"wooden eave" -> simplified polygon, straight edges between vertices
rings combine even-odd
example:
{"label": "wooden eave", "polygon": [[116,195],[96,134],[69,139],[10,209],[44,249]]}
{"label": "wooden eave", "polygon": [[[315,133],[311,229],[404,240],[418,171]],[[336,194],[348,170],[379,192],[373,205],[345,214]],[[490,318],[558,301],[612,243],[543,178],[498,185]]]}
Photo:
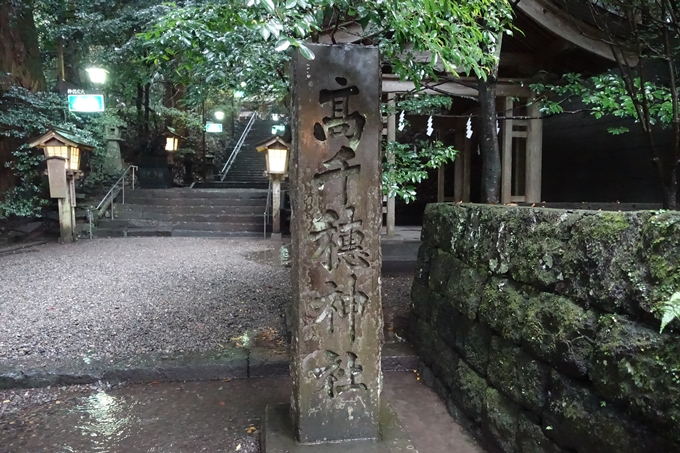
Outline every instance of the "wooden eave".
{"label": "wooden eave", "polygon": [[[516,4],[516,8],[521,11],[538,24],[552,33],[582,49],[613,62],[617,59],[611,46],[603,41],[605,37],[600,30],[577,18],[569,15],[567,11],[548,0],[519,0]],[[629,59],[634,57],[626,55]]]}
{"label": "wooden eave", "polygon": [[79,148],[83,150],[93,150],[95,146],[81,142],[77,141],[72,135],[65,133],[61,133],[55,130],[51,130],[46,133],[28,143],[28,146],[32,148],[35,147],[39,147],[44,144],[51,139],[55,139],[69,146]]}
{"label": "wooden eave", "polygon": [[282,140],[280,136],[276,136],[274,137],[266,140],[260,143],[255,145],[256,149],[258,152],[262,152],[266,151],[269,147],[275,143],[278,143],[288,148],[290,148],[290,144],[287,143],[283,140]]}
{"label": "wooden eave", "polygon": [[[470,77],[460,77],[457,81],[439,82],[431,82],[422,86],[418,92],[428,94],[443,94],[464,97],[478,97],[478,91],[476,87],[477,79]],[[532,92],[528,85],[528,80],[520,79],[506,79],[502,78],[497,80],[497,95],[504,97],[510,96],[525,97],[531,96]],[[390,74],[384,74],[382,78],[382,89],[383,93],[394,93],[415,91],[415,84],[410,81],[400,81],[397,76]]]}

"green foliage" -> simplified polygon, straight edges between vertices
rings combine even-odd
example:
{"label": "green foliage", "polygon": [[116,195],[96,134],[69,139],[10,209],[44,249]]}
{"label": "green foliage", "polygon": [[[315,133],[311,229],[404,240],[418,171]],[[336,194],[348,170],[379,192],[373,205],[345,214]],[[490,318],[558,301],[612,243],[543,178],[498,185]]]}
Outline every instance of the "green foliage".
{"label": "green foliage", "polygon": [[20,182],[18,185],[12,188],[4,194],[4,200],[0,201],[0,219],[5,219],[11,216],[24,217],[39,216],[41,207],[47,203],[46,199],[42,197],[43,189],[41,179],[37,169],[43,159],[42,155],[37,155],[25,146],[13,152],[14,160],[5,163],[5,166],[12,169],[19,178]]}
{"label": "green foliage", "polygon": [[18,216],[30,216],[37,215],[41,207],[46,203],[44,187],[44,179],[38,170],[43,158],[41,151],[27,148],[25,144],[31,139],[45,133],[50,128],[59,128],[75,136],[82,142],[91,144],[94,148],[90,164],[92,171],[87,178],[92,182],[107,179],[110,175],[102,174],[102,162],[106,152],[106,142],[103,136],[104,127],[108,125],[121,125],[121,119],[113,113],[79,115],[68,111],[66,99],[54,93],[39,92],[33,93],[21,87],[13,86],[0,95],[0,139],[4,137],[7,143],[15,144],[16,148],[12,153],[13,158],[5,164],[20,181],[19,185],[4,194],[4,201],[0,203],[0,217],[5,218],[11,215]]}
{"label": "green foliage", "polygon": [[[640,121],[639,112],[635,103],[648,105],[649,121],[651,125],[659,124],[667,126],[673,122],[673,104],[671,91],[669,87],[649,82],[642,83],[640,77],[635,77],[631,79],[636,92],[631,94],[623,77],[614,71],[587,78],[579,74],[572,73],[564,75],[560,84],[551,85],[543,84],[535,84],[531,85],[532,90],[544,96],[542,111],[549,114],[563,113],[562,103],[571,98],[576,97],[590,107],[591,114],[598,119],[608,115]],[[626,128],[614,128],[609,131],[616,134],[627,132]],[[557,96],[557,100],[546,95],[553,93]]]}
{"label": "green foliage", "polygon": [[417,94],[398,100],[394,105],[388,104],[383,104],[382,109],[384,114],[389,115],[395,115],[402,111],[415,115],[434,115],[450,109],[452,104],[452,98],[446,96],[432,95],[421,95]]}
{"label": "green foliage", "polygon": [[408,203],[416,199],[416,190],[414,184],[418,184],[428,178],[428,171],[439,167],[454,160],[457,152],[453,147],[445,146],[439,141],[431,142],[419,141],[414,144],[404,144],[393,141],[386,143],[386,156],[393,156],[393,163],[389,157],[383,164],[383,171],[382,178],[383,192],[390,197],[398,196]]}
{"label": "green foliage", "polygon": [[[424,80],[436,80],[441,71],[473,73],[483,78],[497,63],[495,52],[499,35],[504,32],[511,33],[512,9],[508,0],[437,1],[427,0],[388,1],[326,0],[220,0],[208,3],[191,2],[180,8],[173,8],[150,29],[141,34],[147,61],[152,62],[160,73],[172,80],[181,83],[191,80],[220,89],[235,88],[239,82],[248,80],[248,94],[266,93],[272,98],[284,95],[288,85],[281,68],[288,57],[284,52],[296,46],[306,58],[313,59],[314,55],[303,43],[316,35],[325,27],[332,29],[342,28],[343,23],[354,21],[361,25],[367,38],[380,47],[384,59],[389,61],[395,73],[418,84]],[[432,53],[430,60],[421,58],[426,51]]]}
{"label": "green foliage", "polygon": [[662,304],[658,307],[658,311],[662,314],[662,317],[660,331],[662,333],[666,326],[675,319],[680,319],[680,292],[675,292],[668,301]]}

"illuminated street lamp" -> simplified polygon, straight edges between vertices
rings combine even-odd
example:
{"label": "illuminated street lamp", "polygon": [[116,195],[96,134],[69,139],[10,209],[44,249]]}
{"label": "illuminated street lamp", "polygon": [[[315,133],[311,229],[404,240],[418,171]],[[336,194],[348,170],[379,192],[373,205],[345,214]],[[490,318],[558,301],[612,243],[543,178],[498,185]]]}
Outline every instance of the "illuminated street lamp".
{"label": "illuminated street lamp", "polygon": [[236,90],[238,91],[234,91],[234,97],[237,98],[243,98],[245,94],[244,91],[240,90]]}
{"label": "illuminated street lamp", "polygon": [[258,152],[266,152],[266,159],[267,173],[272,181],[272,197],[273,201],[272,224],[272,239],[281,241],[280,222],[281,182],[286,176],[288,165],[289,145],[282,140],[278,135],[256,146]]}
{"label": "illuminated street lamp", "polygon": [[98,85],[102,85],[106,83],[107,79],[108,71],[102,68],[91,67],[93,68],[87,68],[86,71],[88,74],[90,81],[94,84]]}
{"label": "illuminated street lamp", "polygon": [[58,199],[59,211],[60,235],[63,243],[74,242],[75,232],[75,186],[74,181],[80,174],[81,152],[94,150],[92,146],[81,141],[71,134],[60,131],[52,130],[30,142],[27,146],[42,148],[46,158],[50,190],[50,197]]}
{"label": "illuminated street lamp", "polygon": [[221,111],[215,111],[214,114],[214,116],[217,121],[221,121],[224,120],[225,116],[225,112]]}

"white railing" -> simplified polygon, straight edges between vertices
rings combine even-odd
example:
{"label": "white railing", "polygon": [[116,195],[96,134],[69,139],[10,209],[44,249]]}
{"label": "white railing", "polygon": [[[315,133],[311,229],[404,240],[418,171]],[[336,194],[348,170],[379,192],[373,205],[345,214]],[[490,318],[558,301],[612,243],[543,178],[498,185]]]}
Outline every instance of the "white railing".
{"label": "white railing", "polygon": [[[94,212],[98,212],[98,217],[102,217],[99,213],[100,209],[104,206],[104,212],[110,205],[111,213],[111,219],[114,219],[114,201],[117,197],[119,193],[118,189],[120,184],[121,188],[120,192],[122,192],[122,204],[125,204],[125,179],[129,172],[131,176],[131,189],[135,190],[135,172],[139,168],[134,165],[130,165],[112,186],[94,210]],[[92,230],[93,222],[93,210],[88,208],[87,212],[89,225],[89,235],[91,240],[93,236]]]}
{"label": "white railing", "polygon": [[220,181],[223,182],[240,151],[256,119],[257,115],[256,113],[253,113],[243,132],[226,163],[224,165],[220,173],[221,174]]}

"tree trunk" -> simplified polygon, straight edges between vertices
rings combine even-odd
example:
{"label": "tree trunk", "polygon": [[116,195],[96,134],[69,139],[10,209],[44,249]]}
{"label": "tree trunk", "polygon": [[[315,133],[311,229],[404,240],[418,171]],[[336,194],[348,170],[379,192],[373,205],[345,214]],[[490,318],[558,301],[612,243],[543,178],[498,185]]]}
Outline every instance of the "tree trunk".
{"label": "tree trunk", "polygon": [[668,185],[665,189],[665,195],[666,197],[664,205],[664,209],[677,210],[677,197],[678,187],[677,172],[678,168],[676,164],[674,171],[672,172],[671,179]]}
{"label": "tree trunk", "polygon": [[478,84],[478,97],[480,105],[480,122],[482,131],[481,136],[480,145],[483,162],[482,175],[482,201],[488,203],[500,203],[500,197],[501,175],[502,170],[497,130],[496,99],[496,79],[492,75],[488,75],[486,80],[479,79]]}
{"label": "tree trunk", "polygon": [[138,82],[137,87],[136,103],[137,123],[137,132],[138,138],[142,137],[144,130],[143,125],[143,121],[144,117],[142,107],[143,109],[143,99],[144,93],[142,84]]}
{"label": "tree trunk", "polygon": [[144,88],[144,133],[148,135],[149,131],[150,103],[150,92],[151,84],[147,83]]}
{"label": "tree trunk", "polygon": [[44,74],[42,69],[37,32],[33,16],[32,1],[22,1],[0,0],[0,90],[5,89],[8,85],[15,84],[33,91],[41,91],[45,89],[46,85]]}

